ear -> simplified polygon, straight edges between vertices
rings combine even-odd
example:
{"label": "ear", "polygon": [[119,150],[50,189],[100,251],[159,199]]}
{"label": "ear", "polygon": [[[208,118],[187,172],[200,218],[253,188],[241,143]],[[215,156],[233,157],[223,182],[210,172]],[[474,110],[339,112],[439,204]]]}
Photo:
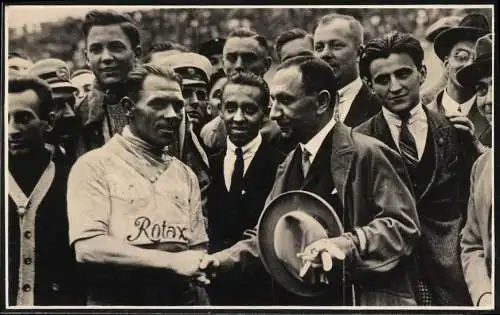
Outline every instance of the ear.
{"label": "ear", "polygon": [[[332,97],[328,91],[327,90],[323,90],[318,93],[317,99],[318,101],[318,105],[316,109],[316,114],[321,115],[324,113],[329,109],[331,105]],[[337,95],[335,95],[335,105],[337,100]]]}
{"label": "ear", "polygon": [[136,62],[139,61],[142,56],[143,49],[142,49],[141,45],[137,45],[134,50],[134,51]]}
{"label": "ear", "polygon": [[120,100],[120,104],[125,108],[127,117],[132,117],[135,111],[135,102],[130,99],[129,97],[125,96]]}
{"label": "ear", "polygon": [[450,57],[446,56],[443,62],[443,67],[447,70],[449,63],[449,58]]}
{"label": "ear", "polygon": [[421,87],[424,83],[426,79],[427,74],[427,70],[425,65],[422,65],[419,71],[420,75],[420,78],[419,81]]}

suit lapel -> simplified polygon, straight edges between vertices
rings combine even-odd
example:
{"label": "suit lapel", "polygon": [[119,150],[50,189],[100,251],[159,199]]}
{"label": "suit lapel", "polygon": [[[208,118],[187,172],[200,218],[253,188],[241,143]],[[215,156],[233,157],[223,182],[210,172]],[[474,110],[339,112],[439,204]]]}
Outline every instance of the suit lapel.
{"label": "suit lapel", "polygon": [[398,152],[399,152],[399,150],[393,138],[389,127],[383,115],[382,111],[380,111],[374,118],[374,119],[373,123],[374,127],[373,133],[374,131],[374,137],[380,140],[390,147],[391,148]]}
{"label": "suit lapel", "polygon": [[344,120],[344,124],[348,126],[353,126],[359,124],[360,118],[366,116],[366,111],[367,101],[369,97],[369,92],[367,87],[363,84],[360,90],[355,97],[352,103],[348,113]]}
{"label": "suit lapel", "polygon": [[270,201],[271,201],[277,196],[283,192],[284,192],[286,185],[286,181],[293,157],[296,149],[294,149],[288,154],[283,162],[279,165],[277,169],[274,183],[272,188],[265,203],[266,207]]}
{"label": "suit lapel", "polygon": [[260,176],[259,171],[262,167],[261,166],[266,163],[266,156],[269,149],[266,144],[262,142],[259,147],[254,156],[244,176],[244,180],[245,186],[249,183],[254,183],[258,182],[257,178]]}
{"label": "suit lapel", "polygon": [[474,126],[475,130],[475,134],[478,139],[482,137],[485,132],[487,132],[490,126],[487,120],[480,113],[477,107],[476,101],[475,101],[469,112],[467,116],[472,122]]}
{"label": "suit lapel", "polygon": [[451,141],[451,132],[453,127],[451,125],[439,120],[437,116],[424,107],[424,110],[427,116],[428,126],[429,130],[428,133],[428,137],[430,136],[433,138],[428,140],[432,141],[432,145],[434,146],[434,167],[431,179],[419,199],[419,200],[423,198],[428,192],[434,183],[435,182],[438,171],[443,171],[446,167],[446,158],[447,150],[446,146],[450,145]]}
{"label": "suit lapel", "polygon": [[351,135],[351,128],[338,121],[333,128],[332,139],[332,146],[330,163],[331,173],[334,184],[338,191],[343,206],[345,207],[346,193],[346,187],[351,167],[355,149]]}

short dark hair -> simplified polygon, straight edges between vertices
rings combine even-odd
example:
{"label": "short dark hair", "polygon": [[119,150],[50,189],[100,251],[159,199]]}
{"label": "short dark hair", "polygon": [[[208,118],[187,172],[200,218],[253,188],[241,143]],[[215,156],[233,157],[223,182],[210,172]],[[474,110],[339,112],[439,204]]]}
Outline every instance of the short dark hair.
{"label": "short dark hair", "polygon": [[210,94],[210,92],[215,84],[221,79],[226,77],[226,75],[224,71],[222,70],[220,70],[211,75],[210,79],[207,86],[207,90]]}
{"label": "short dark hair", "polygon": [[253,30],[248,28],[241,27],[235,29],[229,33],[227,37],[226,42],[232,37],[247,38],[252,38],[256,40],[259,44],[266,52],[268,56],[272,54],[271,53],[267,40],[262,36]]}
{"label": "short dark hair", "polygon": [[135,102],[139,101],[140,93],[143,89],[143,84],[148,75],[156,75],[164,78],[170,80],[177,82],[182,90],[183,86],[182,83],[182,79],[179,75],[175,73],[173,69],[167,68],[161,68],[157,66],[150,64],[143,64],[139,65],[128,74],[127,79],[125,83],[125,87],[128,92],[128,96]]}
{"label": "short dark hair", "polygon": [[287,43],[296,39],[305,38],[309,39],[311,43],[311,46],[313,46],[313,39],[312,35],[303,29],[299,28],[293,28],[282,33],[277,37],[275,45],[275,50],[278,57],[281,61],[282,56],[281,55],[281,50],[283,46]]}
{"label": "short dark hair", "polygon": [[30,57],[29,57],[23,52],[19,50],[14,50],[16,51],[9,51],[8,54],[8,59],[18,58],[30,61],[32,61]]}
{"label": "short dark hair", "polygon": [[153,53],[174,50],[178,50],[182,52],[189,52],[189,50],[186,46],[170,41],[165,41],[161,42],[158,42],[153,44],[144,58],[144,62],[150,62]]}
{"label": "short dark hair", "polygon": [[371,80],[370,65],[375,59],[382,58],[387,58],[389,55],[394,53],[399,54],[405,53],[410,56],[419,70],[421,68],[424,56],[424,51],[419,41],[412,34],[394,31],[374,38],[367,42],[361,54],[359,63],[360,75],[363,79],[369,81]]}
{"label": "short dark hair", "polygon": [[82,27],[82,28],[86,41],[90,30],[94,26],[104,26],[118,24],[122,30],[128,38],[131,44],[132,48],[134,48],[141,44],[140,39],[140,34],[138,28],[133,21],[129,16],[118,12],[113,10],[107,10],[103,11],[97,10],[93,10],[86,14]]}
{"label": "short dark hair", "polygon": [[331,101],[332,109],[335,102],[338,89],[338,81],[331,66],[323,60],[314,56],[297,56],[288,59],[277,67],[276,71],[292,67],[297,67],[302,75],[302,83],[306,94],[309,95],[325,90],[329,92],[331,97]]}
{"label": "short dark hair", "polygon": [[320,26],[326,25],[336,20],[340,19],[348,22],[350,30],[353,35],[353,39],[356,45],[362,45],[364,40],[363,28],[361,24],[357,19],[350,15],[340,14],[336,13],[332,13],[321,17],[318,22],[315,28],[316,30]]}
{"label": "short dark hair", "polygon": [[52,110],[52,101],[53,101],[50,87],[47,83],[37,77],[26,74],[21,74],[17,73],[11,76],[9,74],[8,87],[8,93],[21,93],[29,90],[33,90],[37,95],[40,101],[38,108],[39,119],[49,121],[49,114]]}
{"label": "short dark hair", "polygon": [[[223,85],[221,94],[222,96],[226,87],[231,84],[244,85],[250,86],[257,87],[261,92],[259,100],[259,105],[263,108],[265,112],[267,112],[270,98],[270,93],[269,88],[265,80],[261,77],[253,73],[240,71],[237,71],[228,77],[227,82]],[[221,99],[222,103],[223,103],[222,97]]]}

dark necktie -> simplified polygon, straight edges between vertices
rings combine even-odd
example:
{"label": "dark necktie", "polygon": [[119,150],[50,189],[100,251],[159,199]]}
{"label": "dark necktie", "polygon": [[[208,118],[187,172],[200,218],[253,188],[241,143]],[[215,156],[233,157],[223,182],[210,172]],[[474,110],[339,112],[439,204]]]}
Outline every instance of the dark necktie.
{"label": "dark necktie", "polygon": [[235,161],[232,175],[231,179],[231,183],[230,190],[231,194],[239,195],[240,194],[243,187],[243,183],[244,167],[243,153],[241,147],[237,147],[235,151],[236,157]]}
{"label": "dark necktie", "polygon": [[408,127],[409,113],[401,114],[400,115],[402,121],[401,124],[401,128],[399,138],[399,147],[403,158],[406,164],[411,168],[415,168],[419,161],[418,156],[415,139],[411,133]]}

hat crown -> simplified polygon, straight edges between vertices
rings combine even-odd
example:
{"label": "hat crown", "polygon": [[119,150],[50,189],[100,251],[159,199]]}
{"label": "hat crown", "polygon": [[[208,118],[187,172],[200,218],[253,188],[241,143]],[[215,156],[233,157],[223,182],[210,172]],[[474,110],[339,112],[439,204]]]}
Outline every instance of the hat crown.
{"label": "hat crown", "polygon": [[469,14],[462,19],[459,24],[458,27],[468,27],[482,29],[489,29],[489,24],[488,20],[485,15],[481,14]]}
{"label": "hat crown", "polygon": [[489,57],[491,58],[492,54],[492,34],[490,33],[478,39],[476,43],[475,50],[476,59],[481,59]]}

